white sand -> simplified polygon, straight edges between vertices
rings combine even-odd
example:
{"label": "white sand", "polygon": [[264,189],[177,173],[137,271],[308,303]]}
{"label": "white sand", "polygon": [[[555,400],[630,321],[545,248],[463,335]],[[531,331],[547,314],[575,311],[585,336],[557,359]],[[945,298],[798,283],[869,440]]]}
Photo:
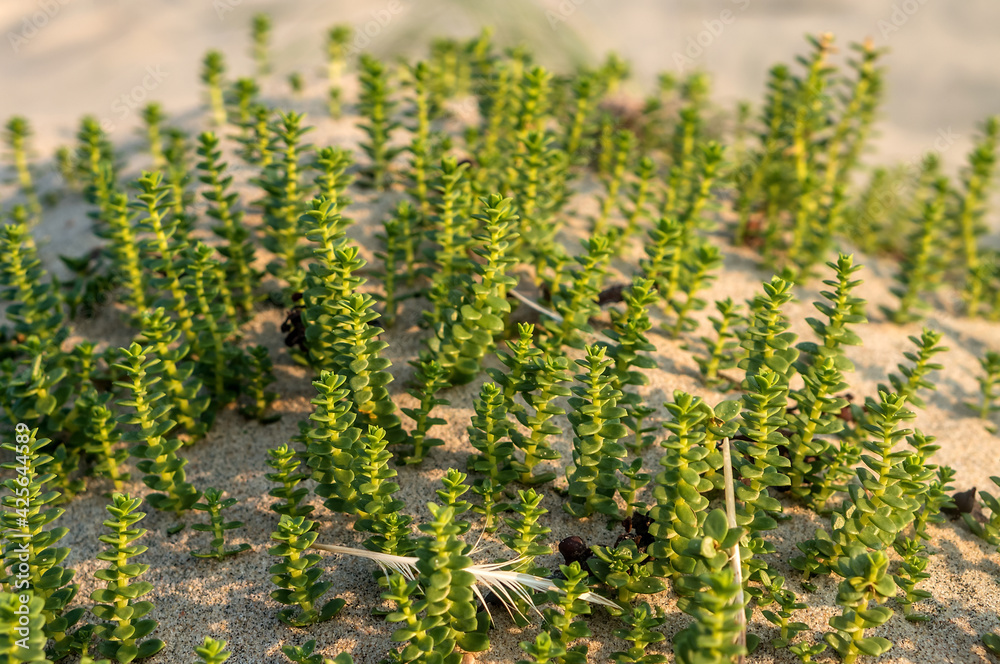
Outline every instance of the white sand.
{"label": "white sand", "polygon": [[[241,501],[229,514],[247,525],[232,536],[232,543],[249,542],[254,550],[224,562],[193,559],[187,551],[205,546],[208,536],[189,530],[167,538],[171,517],[151,511],[146,520],[149,574],[159,627],[155,635],[168,645],[152,664],[189,661],[205,634],[230,641],[234,663],[282,662],[279,645],[316,639],[327,656],[350,650],[359,664],[378,662],[390,646],[391,626],[368,612],[381,604],[368,562],[329,557],[324,562],[335,595],[348,600],[341,616],[303,631],[278,623],[267,569],[275,560],[265,554],[278,517],[269,510],[266,452],[297,432],[297,421],[308,416],[313,393],[309,371],[291,364],[278,331],[284,313],[264,306],[244,330],[244,343],[267,345],[275,361],[282,420],[266,427],[246,421],[230,408],[205,439],[187,450],[189,479],[200,488],[219,487]],[[281,72],[302,70],[311,86],[304,101],[282,103],[306,112],[320,126],[309,137],[314,144],[355,144],[359,134],[348,122],[324,119],[319,101],[319,29],[337,21],[365,22],[382,3],[242,3],[220,20],[209,4],[190,0],[144,4],[77,1],[62,8],[13,60],[4,55],[0,117],[23,112],[38,129],[37,148],[44,155],[71,139],[79,114],[113,115],[112,102],[142,80],[151,65],[169,73],[151,94],[190,129],[199,127],[197,63],[207,47],[223,49],[234,72],[249,72],[246,25],[250,14],[263,8],[273,13],[276,68]],[[888,40],[896,51],[890,59],[889,96],[878,158],[913,157],[933,145],[938,127],[952,127],[960,136],[943,155],[949,165],[960,163],[976,121],[995,109],[998,83],[986,73],[1000,45],[977,37],[990,23],[991,4],[976,1],[957,8],[929,2]],[[910,624],[897,615],[877,633],[897,643],[884,662],[990,662],[978,634],[998,627],[1000,556],[957,524],[932,528],[934,555],[926,587],[935,597],[919,607],[935,616],[930,623]],[[585,2],[553,32],[538,5],[524,2],[525,28],[516,33],[513,22],[489,15],[501,35],[522,35],[546,44],[546,57],[588,41],[596,51],[612,47],[637,60],[636,71],[644,78],[671,64],[671,53],[732,2],[709,5],[635,3],[623,9],[598,1]],[[844,42],[873,33],[881,12],[860,2],[825,3],[809,10],[757,1],[707,50],[702,60],[716,75],[721,99],[756,96],[767,66],[801,51],[801,33],[833,29]],[[927,324],[944,332],[951,351],[943,356],[937,390],[914,423],[943,445],[936,460],[957,469],[956,489],[989,486],[988,476],[1000,474],[998,443],[960,404],[976,396],[977,359],[985,349],[1000,350],[997,326],[935,310]],[[857,367],[850,389],[857,396],[871,395],[910,348],[907,335],[919,334],[920,325],[894,326],[881,319],[876,305],[888,302],[893,266],[859,258],[873,322],[860,330],[866,344],[849,352]],[[418,523],[429,516],[424,504],[448,467],[464,468],[469,448],[466,432],[477,384],[447,392],[452,405],[439,413],[451,423],[434,434],[446,440],[419,469],[400,468],[401,497]],[[60,524],[72,527],[64,543],[74,548],[66,564],[77,569],[81,605],[89,606],[107,486],[93,481],[87,493],[70,503]],[[372,49],[385,53],[398,41],[449,30],[469,35],[480,19],[455,2],[409,5],[373,40]],[[85,205],[72,196],[48,212],[37,234],[49,266],[57,253],[79,253],[98,242],[89,234]],[[715,400],[723,397],[700,386],[696,364],[678,342],[656,337],[658,369],[644,393],[658,407],[678,388]],[[396,379],[390,387],[399,406],[413,404],[403,390],[424,333],[416,329],[417,302],[407,300],[397,325],[386,337]],[[726,270],[706,298],[749,299],[769,275],[754,268],[752,251],[726,249]],[[779,552],[772,561],[798,592],[797,575],[784,562],[822,521],[789,504],[791,519],[772,534]],[[579,522],[566,516],[550,489],[545,500],[553,545],[567,535],[581,535],[588,543],[611,544],[615,536],[600,520]],[[388,204],[359,189],[349,213],[358,223],[351,231],[371,261],[372,235]],[[521,655],[517,641],[534,638],[535,629],[519,630],[499,615],[490,651],[476,657],[481,662],[515,662]],[[96,319],[76,324],[78,336],[120,347],[132,340],[119,313],[109,307]],[[834,613],[835,579],[818,580],[819,591],[801,596],[811,606],[800,618],[821,634]],[[331,515],[316,501],[323,543],[357,545],[361,539],[346,517]],[[625,643],[611,636],[615,623],[599,611],[592,621],[591,661],[603,662]],[[804,336],[818,284],[812,284],[786,312]],[[136,152],[136,112],[116,122],[113,140]],[[16,27],[35,3],[17,1],[0,6],[0,24]],[[668,592],[658,598],[668,611],[667,640],[687,623]],[[764,645],[751,662],[792,662],[795,658]],[[750,628],[767,640],[775,631],[758,614]],[[565,420],[556,447],[568,456],[571,435]],[[285,93],[285,81],[278,76],[264,87],[269,94]],[[141,154],[129,160],[132,175],[148,162]],[[129,491],[148,494],[137,473]],[[497,543],[482,558],[506,555]],[[585,211],[590,202],[581,199],[570,208]],[[655,469],[656,448],[646,456]],[[257,197],[244,187],[244,201]]]}

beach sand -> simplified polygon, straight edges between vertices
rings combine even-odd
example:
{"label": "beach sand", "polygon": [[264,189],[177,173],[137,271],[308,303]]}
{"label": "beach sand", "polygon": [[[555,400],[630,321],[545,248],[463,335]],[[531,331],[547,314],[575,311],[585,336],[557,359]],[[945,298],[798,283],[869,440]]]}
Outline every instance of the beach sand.
{"label": "beach sand", "polygon": [[[266,426],[244,419],[230,406],[205,438],[186,450],[188,478],[199,488],[217,487],[240,501],[227,515],[247,525],[230,533],[232,544],[249,543],[253,550],[222,562],[191,558],[189,550],[206,546],[209,536],[189,529],[167,537],[174,518],[147,508],[144,562],[159,625],[154,635],[168,645],[150,664],[186,662],[205,635],[228,641],[234,664],[284,662],[279,646],[315,639],[326,657],[348,650],[359,664],[377,663],[391,646],[392,626],[369,612],[384,607],[369,561],[326,555],[322,564],[332,587],[326,598],[343,597],[348,605],[334,620],[302,630],[280,624],[267,569],[277,560],[266,554],[278,518],[269,508],[267,450],[288,441],[311,411],[312,372],[291,362],[279,330],[285,313],[264,303],[243,330],[242,344],[265,344],[274,359],[281,420]],[[37,128],[37,151],[48,156],[57,144],[68,143],[82,112],[112,114],[110,102],[159,62],[169,74],[149,98],[163,100],[174,124],[200,131],[208,114],[198,105],[197,62],[209,46],[224,50],[234,72],[249,73],[246,26],[253,10],[273,10],[276,67],[288,71],[290,62],[309,61],[307,93],[301,101],[282,97],[287,86],[277,76],[265,85],[266,96],[288,108],[305,111],[318,128],[308,136],[312,144],[356,146],[360,133],[349,118],[337,122],[324,117],[321,99],[319,29],[336,21],[363,22],[383,5],[373,2],[346,10],[347,4],[229,2],[233,11],[217,19],[213,8],[194,12],[191,0],[158,4],[156,35],[140,27],[152,10],[110,1],[68,3],[28,44],[0,81],[9,83],[0,112],[28,114]],[[872,634],[888,637],[896,646],[880,662],[924,664],[990,662],[978,636],[1000,625],[1000,555],[957,522],[931,527],[931,578],[922,585],[934,595],[918,607],[933,617],[929,623],[908,623],[899,614]],[[937,388],[911,425],[937,438],[941,448],[933,461],[956,468],[956,490],[990,487],[989,476],[1000,474],[1000,442],[962,404],[977,399],[978,358],[987,350],[1000,350],[998,325],[961,317],[953,294],[942,292],[924,324],[945,334],[944,369],[933,376]],[[927,81],[926,109],[902,95],[891,96],[873,162],[913,158],[932,146],[939,127],[952,126],[959,137],[941,154],[952,169],[962,160],[976,121],[996,110],[997,80],[983,80],[984,54],[1000,48],[968,38],[960,55],[942,45],[891,56],[888,71],[912,75],[921,62],[939,59]],[[775,40],[753,41],[785,4],[763,1],[748,8],[745,22],[732,24],[732,39],[720,40],[704,63],[716,74],[722,100],[755,95],[768,65],[802,52],[801,33],[829,28],[850,41],[872,32],[878,13],[859,2],[823,3],[824,11],[786,17]],[[847,350],[858,370],[847,379],[856,398],[871,397],[912,347],[906,337],[920,334],[921,324],[898,326],[884,320],[877,305],[891,303],[892,263],[858,255],[871,322],[858,330],[865,345]],[[598,27],[613,35],[593,48],[618,47],[626,56],[638,57],[637,73],[648,78],[704,19],[730,5],[722,2],[698,11],[681,2],[668,11],[690,32],[669,22],[669,43],[652,56],[655,35],[641,33],[643,10],[633,7],[619,12],[596,0],[582,4],[552,33],[594,34]],[[449,422],[431,432],[445,441],[419,468],[399,467],[400,498],[417,524],[430,516],[425,504],[449,466],[463,470],[471,449],[466,431],[480,381],[442,394],[452,403],[437,413]],[[786,501],[789,519],[769,535],[779,551],[769,560],[810,607],[796,617],[810,626],[809,639],[818,639],[835,613],[836,579],[819,578],[814,594],[803,591],[787,560],[824,520]],[[73,548],[64,565],[77,569],[78,604],[89,608],[95,570],[108,484],[91,479],[87,492],[68,503],[59,524],[71,528],[62,544]],[[716,402],[725,396],[701,386],[695,361],[679,342],[654,334],[656,368],[642,394],[664,420],[662,404],[680,389]],[[59,272],[57,254],[78,255],[96,245],[80,196],[70,195],[48,211],[35,233],[46,265]],[[426,332],[417,328],[420,300],[406,300],[396,326],[385,334],[395,380],[389,388],[398,407],[415,402],[404,391]],[[757,268],[753,251],[728,246],[720,234],[715,240],[725,249],[725,269],[704,298],[748,300],[771,274]],[[349,232],[370,263],[380,221],[401,194],[392,192],[375,201],[371,192],[352,187],[349,214],[356,222]],[[543,487],[551,544],[575,534],[592,544],[611,545],[620,530],[607,530],[603,519],[575,520],[564,513],[552,487]],[[118,305],[104,307],[95,318],[76,322],[70,342],[89,338],[103,348],[125,346],[133,339]],[[538,625],[519,629],[500,610],[491,634],[492,649],[475,657],[479,663],[512,663],[523,657],[517,642],[534,638]],[[330,514],[314,497],[321,543],[359,546],[362,539],[346,516]],[[596,608],[589,645],[592,662],[603,662],[627,644],[611,634],[620,624]],[[117,123],[111,137],[127,156],[129,177],[148,165],[131,114]],[[415,5],[406,7],[371,46],[388,49],[390,40],[425,38]],[[806,320],[821,287],[817,280],[800,289],[786,312],[800,338],[812,339]],[[795,657],[766,645],[777,632],[757,611],[749,629],[765,642],[749,662],[794,662]],[[593,208],[593,197],[581,194],[570,203],[565,241],[575,245]],[[649,650],[670,653],[669,638],[688,623],[669,590],[654,599],[667,610],[666,642]],[[930,2],[891,38],[909,45],[943,10]],[[964,78],[962,104],[943,103],[941,71]],[[472,20],[448,2],[435,4],[445,29]],[[495,536],[485,536],[477,560],[484,561],[508,555]],[[5,3],[0,22],[16,26],[30,4]],[[554,446],[568,459],[572,433],[564,417]],[[236,172],[243,205],[257,197],[244,170]],[[635,257],[615,264],[615,283],[629,280]],[[525,4],[546,22],[535,30],[544,36],[551,28],[543,13],[559,5]],[[135,471],[127,490],[139,496],[149,493]],[[970,10],[963,29],[973,30],[985,20]],[[661,449],[656,445],[644,455],[654,473]],[[47,172],[41,179],[42,190],[56,186],[56,175]],[[538,561],[551,568],[562,561],[557,554]],[[246,223],[257,226],[260,216],[250,211]],[[752,67],[754,82],[739,77]],[[818,661],[837,661],[828,650]]]}

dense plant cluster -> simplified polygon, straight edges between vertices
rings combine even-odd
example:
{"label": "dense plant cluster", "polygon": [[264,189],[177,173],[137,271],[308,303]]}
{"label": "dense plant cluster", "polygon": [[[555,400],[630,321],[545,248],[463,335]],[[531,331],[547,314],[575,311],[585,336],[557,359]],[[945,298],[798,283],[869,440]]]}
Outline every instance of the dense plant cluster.
{"label": "dense plant cluster", "polygon": [[[248,341],[250,321],[267,305],[284,309],[287,357],[311,371],[311,412],[293,437],[265,453],[274,519],[269,573],[279,621],[300,629],[335,618],[347,603],[325,577],[317,542],[332,513],[363,536],[363,549],[335,549],[375,560],[395,645],[383,661],[457,663],[488,647],[496,598],[524,628],[535,605],[545,603],[540,630],[525,633],[524,664],[587,662],[591,604],[603,604],[623,645],[609,656],[620,664],[660,664],[667,619],[656,597],[672,588],[686,624],[671,639],[677,663],[734,662],[756,650],[761,636],[745,626],[757,607],[772,626],[770,644],[808,662],[828,648],[846,662],[881,655],[894,646],[876,630],[890,620],[924,621],[932,525],[950,508],[955,470],[934,463],[935,437],[908,425],[932,389],[943,335],[926,327],[875,394],[852,394],[850,352],[868,315],[851,246],[872,254],[898,254],[896,302],[881,309],[894,325],[920,322],[945,288],[959,294],[951,313],[1000,320],[1000,256],[985,239],[1000,120],[988,118],[957,183],[931,157],[903,188],[911,197],[887,211],[874,205],[895,175],[876,169],[861,192],[853,189],[882,94],[881,50],[854,43],[846,73],[833,64],[833,36],[815,36],[797,66],[775,65],[758,118],[742,105],[736,150],[714,120],[706,75],[664,76],[638,119],[628,123],[613,103],[629,68],[616,57],[571,75],[554,75],[522,49],[499,50],[487,30],[470,41],[436,40],[428,60],[396,67],[367,54],[353,61],[350,28],[336,25],[325,39],[327,110],[335,122],[353,108],[363,137],[358,164],[344,146],[313,146],[305,141],[312,119],[260,97],[260,83],[270,72],[271,19],[260,13],[251,23],[255,77],[228,80],[224,54],[209,50],[202,63],[209,131],[189,136],[154,103],[143,109],[145,169],[134,174],[93,117],[82,119],[75,148],[58,152],[63,195],[83,194],[102,245],[92,258],[65,261],[79,278],[64,284],[44,269],[30,229],[46,213],[29,158],[30,124],[16,116],[5,127],[18,189],[0,234],[0,279],[7,319],[0,341],[3,425],[17,431],[5,496],[0,651],[15,661],[56,661],[91,648],[122,664],[160,652],[143,563],[140,502],[169,514],[174,533],[205,513],[192,529],[211,535],[192,555],[221,562],[253,546],[227,546],[225,533],[243,526],[223,516],[238,500],[189,478],[187,446],[208,443],[211,428],[229,407],[263,425],[277,420],[273,351]],[[67,558],[60,506],[89,485],[112,491],[99,589],[81,606]],[[398,476],[441,457],[448,425],[461,435],[466,472],[447,468],[424,523],[407,511]],[[550,571],[546,495],[557,495],[570,518],[599,520],[626,532],[609,546],[568,538],[558,546],[567,564]],[[709,398],[676,389],[662,405],[648,397],[660,339],[690,352]],[[773,275],[748,302],[705,299],[731,251],[755,256]],[[777,531],[791,504],[813,510],[829,523],[797,547],[789,580],[775,563]],[[808,591],[827,576],[838,586],[829,632],[808,635],[794,581]],[[75,336],[77,319],[106,309],[129,329],[131,344],[103,350]],[[967,404],[995,432],[1000,395],[1000,348],[982,353],[979,398]],[[390,205],[375,208],[376,252],[350,234],[351,187],[363,187]],[[420,326],[402,407],[389,340],[404,321]],[[984,490],[982,518],[965,509],[970,531],[1000,547],[1000,501]],[[474,528],[495,535],[513,554],[506,562],[475,564],[477,549],[463,538]],[[825,287],[801,340],[790,314],[796,295],[819,278]],[[449,419],[456,386],[473,384],[470,420]],[[205,664],[227,661],[226,643],[207,637],[195,652]],[[324,663],[310,640],[281,650],[292,662]],[[595,216],[577,225],[568,202],[595,196]],[[30,641],[17,653],[7,634],[19,620],[33,627]],[[24,561],[32,595],[19,616],[17,594]],[[478,117],[457,131],[463,102],[474,102]],[[348,99],[345,79],[356,66],[358,99]],[[996,653],[1000,640],[988,633],[982,642]]]}

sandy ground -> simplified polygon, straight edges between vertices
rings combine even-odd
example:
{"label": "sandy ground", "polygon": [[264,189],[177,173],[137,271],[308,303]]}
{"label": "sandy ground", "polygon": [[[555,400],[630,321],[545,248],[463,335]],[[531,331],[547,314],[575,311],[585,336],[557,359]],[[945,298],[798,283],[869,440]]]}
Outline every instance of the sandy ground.
{"label": "sandy ground", "polygon": [[[265,10],[274,16],[273,49],[277,86],[285,91],[284,75],[298,70],[309,80],[322,77],[322,32],[327,25],[344,22],[369,31],[372,36],[358,46],[377,55],[421,54],[429,38],[442,35],[472,36],[484,25],[492,25],[501,44],[527,43],[546,65],[566,67],[579,62],[594,63],[611,50],[630,60],[639,85],[650,86],[657,72],[701,67],[712,73],[720,100],[759,99],[768,67],[802,50],[805,33],[834,32],[841,46],[869,37],[892,52],[878,153],[885,159],[908,159],[932,148],[942,133],[953,137],[944,157],[953,166],[961,161],[975,124],[996,111],[1000,90],[993,64],[1000,58],[1000,41],[995,39],[1000,7],[989,0],[968,0],[959,4],[924,0],[824,0],[798,4],[787,0],[636,0],[626,3],[603,0],[512,0],[508,2],[466,2],[462,0],[208,0],[6,0],[0,4],[0,84],[0,118],[19,112],[31,118],[39,134],[38,149],[44,156],[71,137],[80,114],[91,113],[115,122],[115,141],[127,139],[138,124],[137,111],[120,101],[148,83],[138,95],[162,101],[170,114],[187,111],[199,100],[198,71],[200,56],[211,47],[224,51],[231,71],[241,76],[250,71],[248,24],[251,14]],[[160,73],[157,80],[147,79],[150,70]]]}
{"label": "sandy ground", "polygon": [[[269,510],[266,452],[297,432],[297,422],[309,416],[313,391],[308,370],[291,364],[279,332],[284,313],[264,306],[244,330],[244,343],[267,345],[276,363],[279,422],[263,427],[227,409],[205,440],[187,450],[189,480],[200,488],[219,487],[240,500],[229,516],[247,523],[231,540],[250,543],[254,550],[224,562],[195,560],[187,553],[208,543],[206,535],[189,530],[167,538],[173,518],[152,511],[146,519],[149,573],[159,636],[168,646],[151,664],[186,661],[205,635],[229,640],[234,664],[282,662],[279,645],[315,639],[328,657],[347,649],[359,664],[376,663],[389,649],[392,626],[368,613],[381,603],[370,563],[329,556],[323,562],[333,586],[328,596],[347,599],[347,608],[334,620],[301,631],[278,623],[267,570],[274,560],[265,553],[278,517]],[[63,5],[13,59],[3,53],[1,116],[22,112],[34,120],[42,155],[70,139],[79,114],[90,111],[114,120],[113,139],[131,153],[132,173],[148,163],[137,151],[135,112],[118,121],[110,105],[158,65],[169,73],[148,97],[160,99],[187,129],[199,127],[197,62],[206,47],[222,47],[235,72],[248,72],[246,27],[250,13],[263,8],[275,14],[275,55],[278,72],[302,69],[318,92],[319,26],[346,20],[361,25],[386,4],[236,2],[229,0],[221,17],[213,5],[186,0],[141,4],[77,0]],[[932,146],[939,128],[952,126],[959,136],[943,156],[953,166],[960,161],[975,121],[997,109],[998,81],[985,75],[1000,46],[976,36],[998,17],[996,8],[978,1],[958,8],[928,2],[885,40],[892,44],[889,96],[878,159],[913,157]],[[396,44],[446,31],[468,34],[482,21],[493,22],[501,35],[537,40],[546,58],[615,48],[635,59],[640,80],[671,64],[671,55],[708,20],[738,3],[633,3],[625,9],[592,0],[580,4],[552,29],[544,10],[560,12],[558,4],[521,3],[518,21],[493,9],[472,10],[460,2],[407,5],[373,40],[371,48],[384,53]],[[916,625],[896,617],[876,632],[897,643],[884,662],[989,662],[978,635],[998,628],[1000,557],[959,524],[932,528],[931,578],[925,585],[935,596],[920,606],[935,619]],[[942,444],[936,461],[956,468],[958,489],[989,486],[989,476],[999,474],[998,442],[961,405],[976,396],[977,359],[987,349],[1000,350],[997,326],[956,316],[946,293],[926,324],[945,333],[947,352],[934,394],[913,423]],[[805,11],[789,3],[756,1],[705,52],[700,61],[716,73],[721,100],[756,95],[767,65],[800,51],[801,33],[832,29],[846,40],[879,33],[875,22],[893,11],[856,2],[827,2]],[[865,344],[848,352],[858,368],[850,380],[854,395],[871,395],[910,347],[907,336],[920,333],[920,325],[896,326],[883,320],[876,305],[888,302],[893,266],[859,256],[872,322],[859,330]],[[400,468],[401,498],[418,523],[429,515],[424,504],[449,466],[463,469],[470,449],[466,430],[478,384],[447,392],[452,405],[440,411],[450,424],[433,433],[446,441],[420,469]],[[72,527],[64,543],[74,549],[65,563],[77,570],[81,605],[97,586],[93,575],[107,487],[94,480],[87,493],[69,504],[61,523]],[[701,387],[695,363],[679,342],[656,336],[658,369],[643,394],[658,407],[678,388],[703,396],[713,404],[724,396]],[[95,244],[79,197],[67,197],[47,213],[37,233],[48,265],[58,252],[76,254]],[[410,300],[387,338],[395,381],[390,387],[398,406],[412,405],[404,388],[424,333],[415,327],[419,303]],[[726,246],[726,269],[706,298],[749,299],[769,275],[755,268],[751,252]],[[797,591],[796,575],[785,562],[821,522],[815,515],[788,505],[792,518],[771,535],[779,551],[771,560]],[[593,544],[611,544],[616,536],[599,520],[576,521],[563,514],[558,497],[550,489],[545,498],[552,543],[576,534]],[[282,101],[317,121],[312,143],[354,145],[359,133],[349,122],[323,119],[320,105],[308,93],[305,101]],[[371,261],[372,236],[390,201],[372,205],[371,194],[357,189],[349,213],[358,223],[350,230]],[[517,642],[534,637],[535,628],[518,629],[499,613],[490,651],[477,657],[477,662],[513,662],[521,657]],[[109,306],[97,318],[77,323],[77,336],[121,347],[132,340],[119,311]],[[835,580],[821,579],[816,593],[800,596],[810,606],[800,618],[820,634],[834,613]],[[598,610],[592,622],[591,661],[602,662],[626,644],[610,635],[616,623]],[[349,519],[329,514],[317,501],[322,543],[359,545]],[[819,284],[811,284],[787,310],[796,331],[806,339]],[[0,25],[13,30],[36,4],[15,2],[0,5]],[[670,637],[687,623],[669,591],[656,599],[668,610],[666,653]],[[570,239],[593,202],[582,196],[571,204]],[[794,658],[763,645],[751,662],[792,662]],[[480,560],[505,555],[502,545],[487,536]],[[767,642],[775,632],[758,614],[750,628]],[[571,441],[567,422],[554,445],[568,457]],[[265,88],[272,96],[286,89],[277,76]],[[656,468],[659,447],[647,453],[648,468]],[[137,480],[128,489],[143,496],[148,490]],[[632,269],[623,261],[615,266],[626,276]],[[819,661],[836,661],[828,652]]]}

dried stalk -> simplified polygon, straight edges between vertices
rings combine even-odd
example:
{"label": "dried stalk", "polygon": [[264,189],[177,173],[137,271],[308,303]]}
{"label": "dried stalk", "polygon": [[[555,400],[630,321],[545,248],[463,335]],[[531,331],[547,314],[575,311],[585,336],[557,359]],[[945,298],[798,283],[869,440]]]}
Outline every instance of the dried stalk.
{"label": "dried stalk", "polygon": [[[730,441],[728,437],[723,439],[723,458],[725,489],[726,511],[730,528],[737,528],[735,493]],[[739,587],[736,601],[741,608],[738,617],[740,632],[736,642],[745,649],[746,645],[746,619],[740,551],[740,541],[737,541],[730,551],[730,562],[734,572],[734,578]],[[737,664],[744,664],[745,656],[741,653],[737,659]]]}
{"label": "dried stalk", "polygon": [[514,296],[517,299],[531,308],[557,321],[561,322],[564,318],[560,314],[539,304],[516,290],[510,289],[507,294]]}

